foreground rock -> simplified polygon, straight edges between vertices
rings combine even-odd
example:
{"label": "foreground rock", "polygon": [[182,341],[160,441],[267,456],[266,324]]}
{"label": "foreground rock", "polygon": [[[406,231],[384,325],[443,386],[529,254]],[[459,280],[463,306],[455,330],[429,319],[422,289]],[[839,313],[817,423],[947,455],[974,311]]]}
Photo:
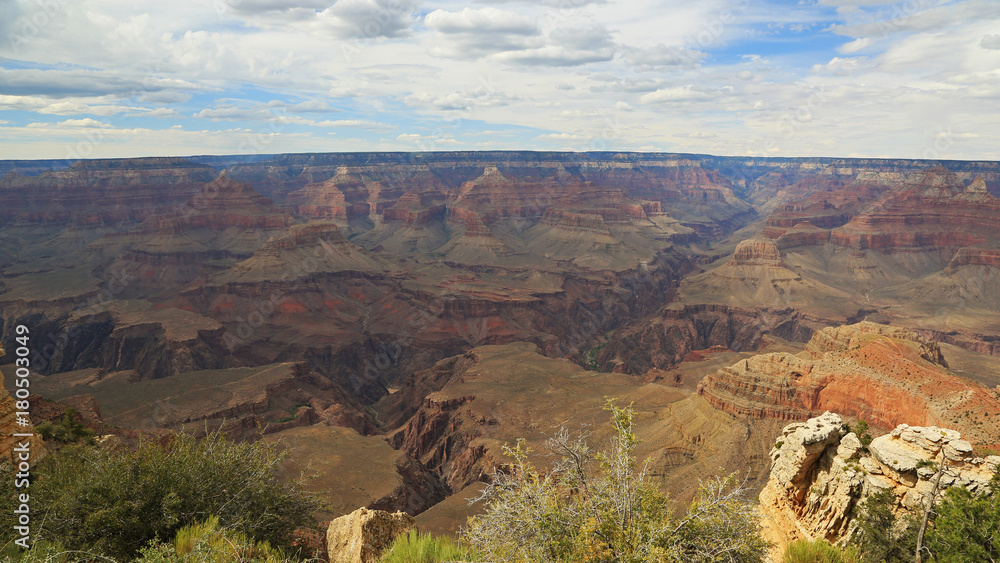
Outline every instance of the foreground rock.
{"label": "foreground rock", "polygon": [[972,446],[955,431],[936,427],[912,427],[902,423],[889,434],[873,439],[866,453],[858,436],[847,431],[839,415],[827,412],[818,417],[786,426],[771,452],[772,465],[770,477],[759,497],[766,535],[781,548],[793,540],[823,538],[833,542],[849,538],[854,529],[852,517],[854,507],[862,503],[869,495],[884,489],[892,489],[899,500],[897,511],[919,510],[932,488],[935,469],[926,462],[945,463],[948,471],[941,478],[941,487],[964,485],[974,492],[986,490],[988,483],[1000,465],[1000,456],[976,457]]}
{"label": "foreground rock", "polygon": [[328,555],[330,563],[377,563],[383,554],[392,544],[397,536],[407,533],[414,525],[414,517],[402,512],[392,513],[364,508],[360,508],[350,514],[333,520],[328,527],[327,536]]}

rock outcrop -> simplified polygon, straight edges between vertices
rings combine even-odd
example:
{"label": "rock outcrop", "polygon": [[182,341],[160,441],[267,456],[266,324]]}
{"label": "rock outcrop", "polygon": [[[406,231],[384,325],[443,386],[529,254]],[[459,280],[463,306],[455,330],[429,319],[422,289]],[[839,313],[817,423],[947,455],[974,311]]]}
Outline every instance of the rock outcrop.
{"label": "rock outcrop", "polygon": [[[28,424],[23,424],[24,420],[17,416],[17,412],[24,409],[18,409],[15,400],[1,384],[0,387],[0,463],[13,462],[14,449],[18,442],[30,442],[30,458],[29,463],[33,465],[42,459],[45,453],[41,438],[34,434],[33,426],[28,419]],[[14,437],[13,433],[32,434],[29,438]],[[6,354],[4,348],[0,347],[0,359]]]}
{"label": "rock outcrop", "polygon": [[[1000,433],[1000,393],[949,372],[938,343],[927,341],[911,330],[864,321],[856,324],[823,329],[814,334],[803,352],[796,354],[782,352],[756,355],[706,376],[698,386],[698,392],[716,407],[740,416],[789,420],[803,420],[829,410],[864,419],[879,427],[890,428],[907,421],[935,425],[948,425],[958,429],[977,443],[993,444]],[[966,411],[977,414],[968,417]]]}
{"label": "rock outcrop", "polygon": [[383,554],[392,544],[397,536],[407,533],[414,525],[414,517],[402,512],[392,513],[364,508],[360,508],[351,514],[338,518],[330,522],[327,532],[327,549],[330,563],[377,563]]}
{"label": "rock outcrop", "polygon": [[793,540],[822,538],[832,542],[846,540],[853,532],[854,507],[862,503],[871,493],[890,488],[898,498],[897,511],[915,511],[922,507],[932,489],[937,467],[946,467],[940,482],[942,487],[965,486],[974,492],[984,491],[1000,464],[1000,456],[976,457],[971,446],[957,431],[935,427],[897,426],[891,433],[875,438],[866,449],[855,433],[849,433],[838,414],[828,412],[807,421],[786,426],[771,452],[771,471],[769,480],[760,494],[760,509],[764,518],[765,534],[780,547]]}
{"label": "rock outcrop", "polygon": [[785,267],[780,252],[775,242],[767,239],[747,239],[740,242],[736,247],[730,260],[731,266],[753,266],[779,268]]}

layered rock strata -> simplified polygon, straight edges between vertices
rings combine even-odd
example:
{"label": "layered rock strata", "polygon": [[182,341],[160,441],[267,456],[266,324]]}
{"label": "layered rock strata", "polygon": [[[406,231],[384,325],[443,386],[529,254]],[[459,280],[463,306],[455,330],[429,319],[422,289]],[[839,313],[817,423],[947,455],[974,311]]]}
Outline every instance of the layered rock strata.
{"label": "layered rock strata", "polygon": [[789,420],[804,420],[829,409],[863,419],[883,428],[891,428],[906,421],[924,424],[945,424],[957,428],[978,443],[993,444],[1000,433],[1000,393],[951,373],[937,343],[928,341],[909,330],[865,321],[857,324],[823,329],[814,334],[803,352],[796,354],[784,352],[756,355],[704,377],[697,390],[716,407],[740,416]]}

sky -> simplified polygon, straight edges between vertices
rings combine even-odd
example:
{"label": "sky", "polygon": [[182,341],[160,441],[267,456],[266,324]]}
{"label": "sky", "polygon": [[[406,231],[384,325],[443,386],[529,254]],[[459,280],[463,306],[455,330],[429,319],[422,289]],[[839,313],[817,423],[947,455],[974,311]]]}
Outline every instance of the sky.
{"label": "sky", "polygon": [[47,159],[355,151],[533,150],[678,152],[741,156],[875,157],[1000,160],[1000,0],[979,0],[511,0],[468,2],[397,0],[0,0],[0,159]]}

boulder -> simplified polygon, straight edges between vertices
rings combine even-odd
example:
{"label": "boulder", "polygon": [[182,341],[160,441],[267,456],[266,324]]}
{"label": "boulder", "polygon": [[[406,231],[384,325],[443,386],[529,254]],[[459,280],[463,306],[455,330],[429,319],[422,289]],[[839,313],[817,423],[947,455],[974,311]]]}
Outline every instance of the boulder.
{"label": "boulder", "polygon": [[327,549],[330,563],[377,563],[383,554],[392,544],[396,537],[406,533],[414,526],[415,518],[403,512],[392,513],[364,508],[359,508],[350,514],[337,518],[330,523],[327,532]]}

